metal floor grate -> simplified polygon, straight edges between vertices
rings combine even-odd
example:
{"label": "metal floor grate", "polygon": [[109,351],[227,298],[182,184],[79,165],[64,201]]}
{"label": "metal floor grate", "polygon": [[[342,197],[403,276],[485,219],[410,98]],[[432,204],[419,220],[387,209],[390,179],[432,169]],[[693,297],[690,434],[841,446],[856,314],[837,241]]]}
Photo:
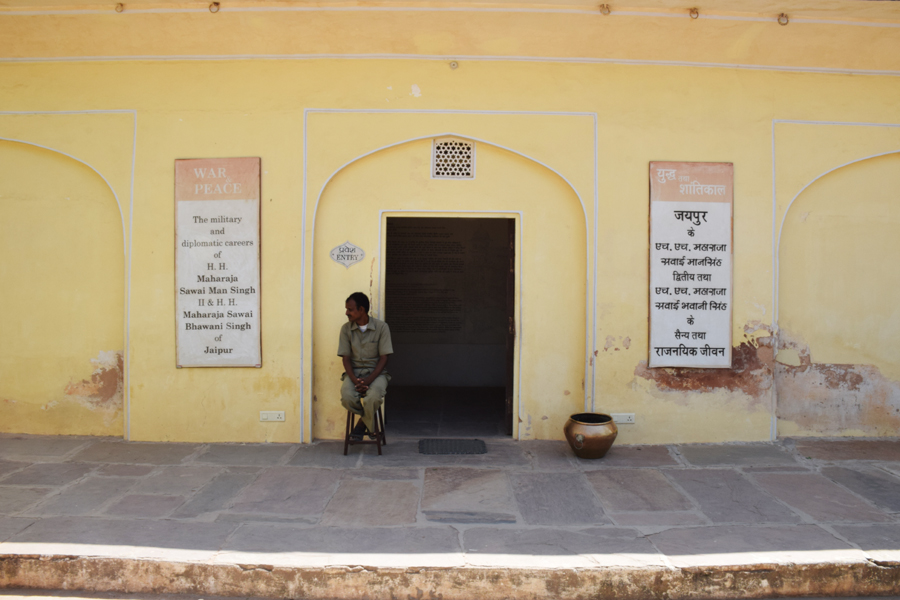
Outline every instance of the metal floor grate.
{"label": "metal floor grate", "polygon": [[487,450],[485,442],[478,439],[423,439],[419,441],[419,454],[440,455],[479,454],[486,454]]}

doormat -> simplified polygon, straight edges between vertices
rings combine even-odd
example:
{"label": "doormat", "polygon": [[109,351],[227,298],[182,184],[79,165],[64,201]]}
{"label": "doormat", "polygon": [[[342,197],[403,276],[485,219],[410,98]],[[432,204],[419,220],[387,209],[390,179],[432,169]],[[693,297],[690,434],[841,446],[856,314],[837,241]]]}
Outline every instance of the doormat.
{"label": "doormat", "polygon": [[438,455],[482,454],[486,454],[487,450],[485,442],[478,439],[423,439],[419,441],[419,454]]}

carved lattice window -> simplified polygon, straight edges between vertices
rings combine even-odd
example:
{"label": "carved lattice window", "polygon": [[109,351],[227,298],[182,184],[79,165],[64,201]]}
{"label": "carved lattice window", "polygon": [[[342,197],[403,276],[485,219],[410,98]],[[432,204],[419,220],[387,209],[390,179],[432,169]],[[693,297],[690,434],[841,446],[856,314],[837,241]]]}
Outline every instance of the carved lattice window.
{"label": "carved lattice window", "polygon": [[434,139],[433,149],[432,178],[461,179],[472,179],[475,175],[475,146],[474,142],[453,138]]}

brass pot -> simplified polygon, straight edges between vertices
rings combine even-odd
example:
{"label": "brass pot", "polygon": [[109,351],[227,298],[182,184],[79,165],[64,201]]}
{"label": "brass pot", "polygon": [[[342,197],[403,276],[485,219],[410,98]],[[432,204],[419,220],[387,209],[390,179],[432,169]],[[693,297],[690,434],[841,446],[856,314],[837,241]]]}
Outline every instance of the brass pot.
{"label": "brass pot", "polygon": [[575,455],[580,458],[591,459],[603,458],[617,437],[617,428],[610,415],[595,413],[579,413],[571,415],[564,427],[564,434]]}

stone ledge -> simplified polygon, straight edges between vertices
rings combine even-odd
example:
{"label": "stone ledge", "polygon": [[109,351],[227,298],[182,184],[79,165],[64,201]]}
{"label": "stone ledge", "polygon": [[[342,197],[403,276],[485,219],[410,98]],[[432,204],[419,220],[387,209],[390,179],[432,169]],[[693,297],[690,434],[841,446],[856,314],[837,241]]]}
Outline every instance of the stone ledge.
{"label": "stone ledge", "polygon": [[92,592],[250,596],[284,599],[341,600],[409,598],[413,600],[532,600],[542,598],[557,600],[585,600],[589,598],[612,598],[624,600],[684,600],[702,598],[734,599],[803,596],[871,596],[900,594],[900,566],[873,563],[757,564],[678,569],[661,567],[576,569],[456,568],[380,568],[357,566],[318,568],[274,567],[270,565],[234,564],[221,565],[120,558],[93,558],[65,555],[0,555],[0,589],[73,590]]}

